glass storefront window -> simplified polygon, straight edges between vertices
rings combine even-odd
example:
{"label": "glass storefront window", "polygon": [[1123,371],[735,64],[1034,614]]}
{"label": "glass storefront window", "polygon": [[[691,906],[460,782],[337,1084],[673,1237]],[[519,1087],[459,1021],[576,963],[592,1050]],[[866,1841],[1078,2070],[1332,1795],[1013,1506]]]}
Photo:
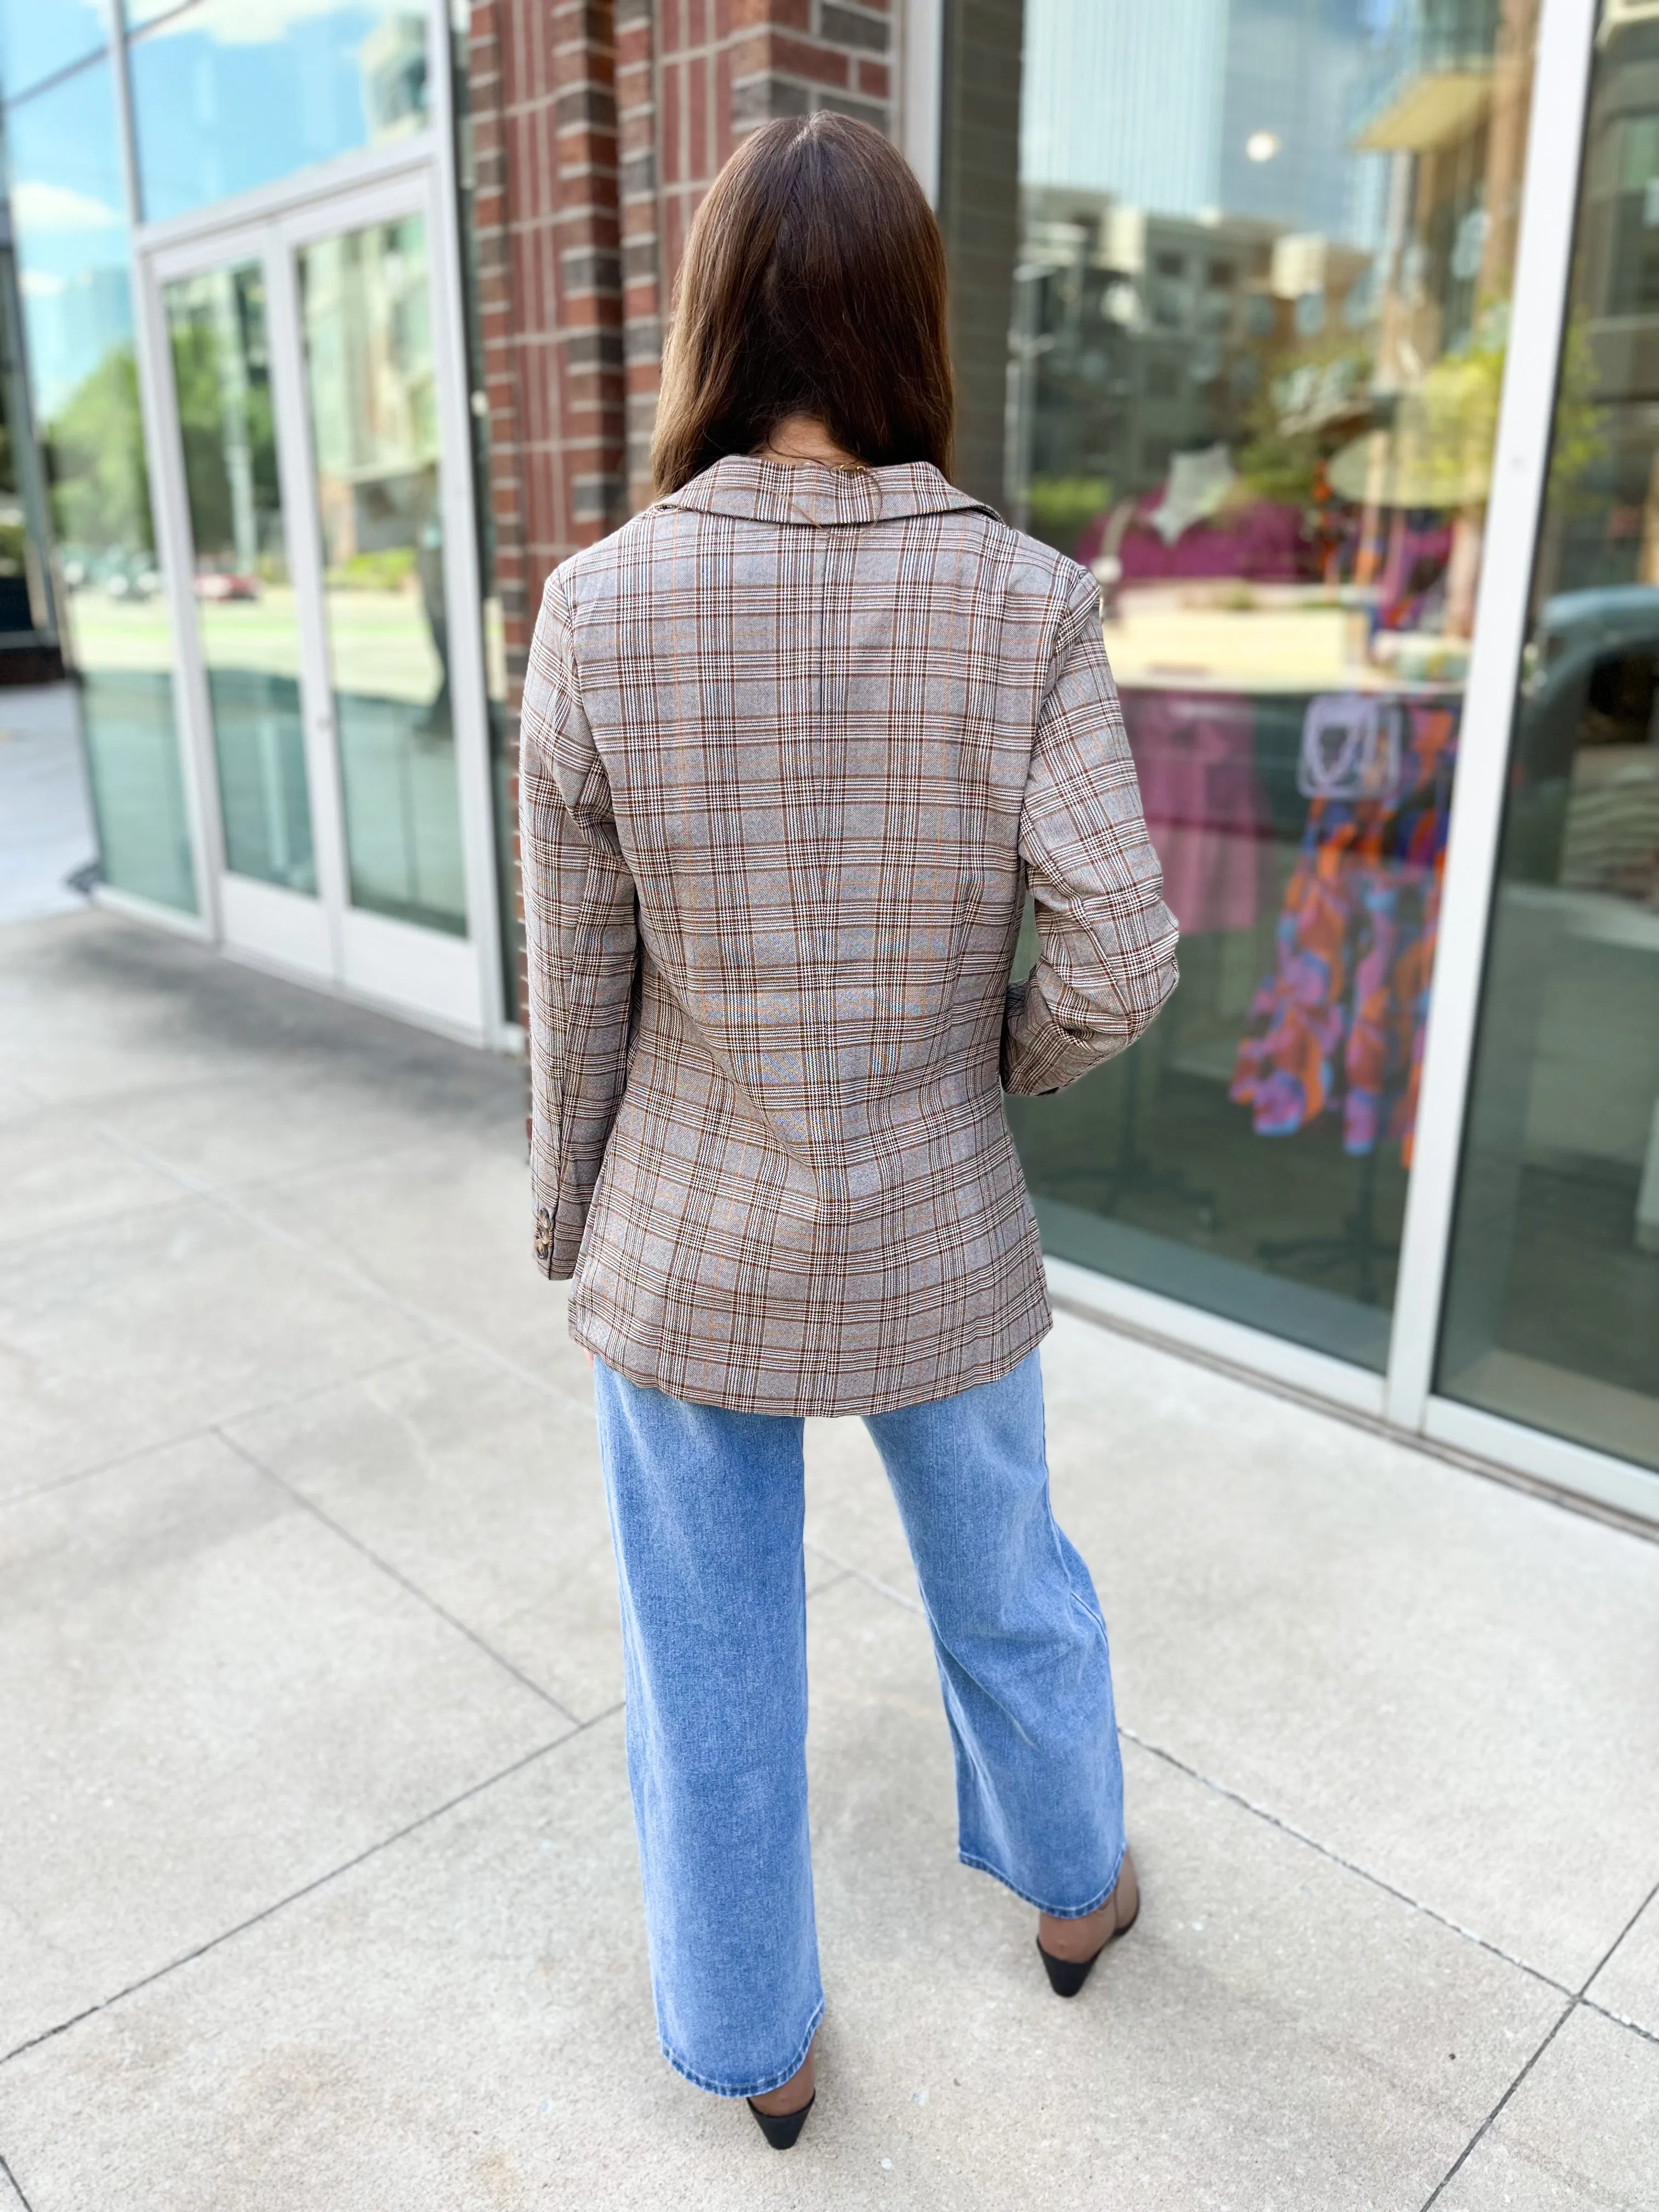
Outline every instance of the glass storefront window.
{"label": "glass storefront window", "polygon": [[1659,359],[1659,26],[1641,6],[1608,2],[1598,34],[1551,461],[1535,565],[1437,1378],[1443,1394],[1659,1468],[1659,420],[1653,362]]}
{"label": "glass storefront window", "polygon": [[[1110,8],[1030,0],[953,0],[950,64],[979,76],[947,104],[944,200],[957,282],[1006,301],[1006,374],[965,357],[963,452],[1006,515],[1093,569],[1150,825],[1183,936],[1181,989],[1143,1043],[1061,1097],[1009,1103],[1049,1250],[1376,1370],[1385,1361],[1507,321],[1532,68],[1532,0],[1115,0]],[[994,205],[1017,130],[1018,231],[1011,270],[986,276],[987,227],[953,211]],[[1024,59],[1018,119],[998,42]]]}
{"label": "glass storefront window", "polygon": [[46,519],[45,480],[34,438],[23,355],[21,305],[15,254],[9,242],[0,246],[0,649],[27,650],[54,641],[57,625],[54,598],[46,552],[50,539]]}
{"label": "glass storefront window", "polygon": [[5,108],[8,184],[36,428],[45,447],[56,548],[64,596],[58,616],[76,678],[104,878],[113,886],[167,906],[193,912],[196,902],[172,690],[173,645],[155,554],[135,356],[129,247],[109,60],[102,57]]}
{"label": "glass storefront window", "polygon": [[359,149],[390,143],[425,125],[428,117],[425,9],[412,0],[196,0],[166,12],[132,36],[131,65],[143,211],[147,221],[166,220]]}

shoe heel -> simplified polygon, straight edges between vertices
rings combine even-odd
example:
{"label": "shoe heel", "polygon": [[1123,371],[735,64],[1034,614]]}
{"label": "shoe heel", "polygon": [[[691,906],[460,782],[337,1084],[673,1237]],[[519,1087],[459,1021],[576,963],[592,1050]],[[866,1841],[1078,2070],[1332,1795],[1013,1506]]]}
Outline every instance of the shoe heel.
{"label": "shoe heel", "polygon": [[1036,1945],[1052,1988],[1056,1994],[1064,1998],[1074,1997],[1082,1989],[1100,1954],[1098,1951],[1085,1960],[1074,1961],[1059,1959],[1048,1953],[1039,1941]]}
{"label": "shoe heel", "polygon": [[787,2113],[774,2114],[761,2110],[751,2099],[747,2100],[750,2112],[769,2143],[775,2149],[782,2150],[792,2147],[799,2137],[815,2100],[815,2094],[800,2107]]}

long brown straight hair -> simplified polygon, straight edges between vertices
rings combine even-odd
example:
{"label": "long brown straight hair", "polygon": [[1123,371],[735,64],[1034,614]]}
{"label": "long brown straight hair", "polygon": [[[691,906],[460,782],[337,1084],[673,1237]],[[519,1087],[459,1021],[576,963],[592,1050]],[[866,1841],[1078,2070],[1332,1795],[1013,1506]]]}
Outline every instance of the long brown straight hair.
{"label": "long brown straight hair", "polygon": [[698,211],[687,242],[665,359],[652,457],[657,495],[674,492],[723,456],[753,453],[790,414],[815,416],[839,447],[867,466],[928,461],[949,476],[953,456],[954,396],[947,337],[945,257],[938,224],[916,179],[891,143],[866,124],[822,112],[805,118],[775,120],[752,134],[724,166]]}

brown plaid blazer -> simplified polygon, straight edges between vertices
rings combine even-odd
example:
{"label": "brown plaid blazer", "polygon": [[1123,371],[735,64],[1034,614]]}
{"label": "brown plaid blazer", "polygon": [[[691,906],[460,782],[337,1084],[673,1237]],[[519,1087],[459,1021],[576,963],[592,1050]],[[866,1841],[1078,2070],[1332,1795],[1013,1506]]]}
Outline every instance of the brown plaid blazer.
{"label": "brown plaid blazer", "polygon": [[[560,568],[549,580],[529,659],[521,733],[521,853],[528,951],[536,1254],[548,1277],[574,1277],[571,1334],[624,1376],[682,1399],[782,1415],[868,1413],[940,1398],[1011,1371],[1051,1325],[1037,1234],[1000,1096],[1058,1090],[1133,1040],[1176,984],[1175,940],[1104,652],[1093,579],[919,465],[855,471],[730,458]],[[1024,985],[1007,982],[1028,884],[1035,897],[1041,957]]]}

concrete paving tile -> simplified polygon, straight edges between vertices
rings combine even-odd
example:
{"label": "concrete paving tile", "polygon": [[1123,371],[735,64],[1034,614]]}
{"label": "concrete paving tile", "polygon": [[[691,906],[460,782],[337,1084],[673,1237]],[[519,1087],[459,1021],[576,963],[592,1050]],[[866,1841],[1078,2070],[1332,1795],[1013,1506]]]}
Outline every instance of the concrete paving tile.
{"label": "concrete paving tile", "polygon": [[1419,2205],[1543,2033],[1555,1999],[1534,1981],[1186,1778],[1132,1751],[1132,1811],[1147,1886],[1144,1921],[1073,2005],[1057,2003],[1032,1953],[1030,1911],[953,1862],[948,1747],[921,1623],[848,1580],[813,1607],[812,1795],[827,2015],[818,2108],[788,2160],[769,2151],[742,2108],[705,2097],[670,2074],[653,2049],[619,1720],[610,1718],[266,1921],[0,2070],[0,2136],[37,2212],[263,2212],[302,2201],[309,2212],[384,2212],[385,2206],[623,2208],[930,2208],[930,2212],[1121,2207],[1130,2212]]}
{"label": "concrete paving tile", "polygon": [[312,1035],[316,1022],[340,1011],[317,996],[227,963],[197,944],[92,909],[80,915],[14,926],[0,933],[0,1074],[58,1099],[81,1099],[108,1091],[222,1074],[240,1064],[252,1070],[272,1064],[289,1041],[287,1006]]}
{"label": "concrete paving tile", "polygon": [[0,1074],[58,1100],[98,1101],[149,1090],[173,1092],[190,1083],[239,1080],[281,1085],[305,1077],[380,1085],[386,1095],[422,1093],[434,1104],[471,1099],[493,1103],[509,1124],[523,1091],[522,1067],[315,991],[240,965],[194,942],[95,912],[0,930]]}
{"label": "concrete paving tile", "polygon": [[7,1797],[0,1889],[0,2049],[10,2049],[178,1958],[568,1729],[564,1717],[215,1438],[202,1438],[0,1509],[0,1763]]}
{"label": "concrete paving tile", "polygon": [[0,1247],[0,1494],[9,1495],[410,1353],[433,1341],[426,1327],[293,1247],[264,1236],[205,1200],[185,1200]]}
{"label": "concrete paving tile", "polygon": [[1504,1488],[1344,1422],[1062,1315],[1047,1349],[1050,1459],[1057,1514],[1095,1572],[1111,1632],[1124,1723],[1419,1900],[1571,1987],[1580,1985],[1659,1878],[1659,1545]]}
{"label": "concrete paving tile", "polygon": [[1597,2005],[1650,2034],[1659,2037],[1659,1896],[1650,1900],[1589,1986],[1587,1994]]}
{"label": "concrete paving tile", "polygon": [[187,1193],[176,1177],[136,1158],[100,1133],[80,1115],[56,1106],[6,1112],[4,1095],[0,1092],[0,1243],[80,1223],[108,1221],[112,1216],[141,1207],[178,1203]]}
{"label": "concrete paving tile", "polygon": [[[225,1433],[581,1720],[618,1704],[623,1692],[617,1589],[588,1373],[581,1354],[567,1343],[559,1360],[560,1382],[540,1392],[459,1346],[227,1425]],[[837,1567],[808,1554],[808,1595],[835,1581]]]}
{"label": "concrete paving tile", "polygon": [[246,1201],[260,1217],[319,1249],[343,1258],[392,1294],[519,1364],[537,1378],[586,1373],[582,1355],[569,1341],[567,1323],[568,1285],[548,1283],[532,1262],[533,1217],[527,1164],[520,1149],[484,1139],[464,1144],[451,1137],[388,1159],[283,1179],[247,1194]]}
{"label": "concrete paving tile", "polygon": [[512,1065],[473,1054],[491,1080],[460,1082],[448,1066],[406,1070],[390,1085],[373,1070],[343,1071],[299,1060],[276,1070],[97,1096],[82,1109],[103,1130],[216,1190],[242,1188],[310,1170],[387,1158],[443,1136],[454,1145],[488,1144],[509,1161],[524,1156],[522,1077]]}
{"label": "concrete paving tile", "polygon": [[1650,2212],[1659,2201],[1659,2045],[1580,2007],[1550,2044],[1440,2198],[1437,2212]]}
{"label": "concrete paving tile", "polygon": [[40,1110],[41,1102],[38,1095],[20,1083],[0,1079],[0,1127],[14,1121],[31,1118]]}
{"label": "concrete paving tile", "polygon": [[590,1718],[622,1698],[617,1591],[587,1372],[573,1346],[567,1395],[537,1391],[459,1346],[227,1425],[227,1434],[580,1718]]}
{"label": "concrete paving tile", "polygon": [[805,1434],[807,1485],[807,1543],[915,1604],[921,1601],[904,1534],[881,1462],[863,1421],[854,1419],[808,1421]]}

